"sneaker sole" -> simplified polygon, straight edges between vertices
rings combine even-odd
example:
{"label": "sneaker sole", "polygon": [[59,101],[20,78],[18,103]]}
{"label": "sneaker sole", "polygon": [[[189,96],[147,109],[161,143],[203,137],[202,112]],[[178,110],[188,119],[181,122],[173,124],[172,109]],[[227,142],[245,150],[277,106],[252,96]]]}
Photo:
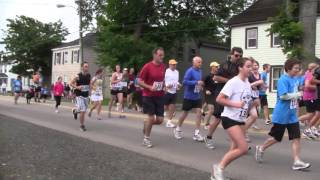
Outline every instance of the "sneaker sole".
{"label": "sneaker sole", "polygon": [[311,167],[311,164],[308,165],[310,166],[297,168],[292,167],[292,170],[298,171],[301,170],[305,170]]}

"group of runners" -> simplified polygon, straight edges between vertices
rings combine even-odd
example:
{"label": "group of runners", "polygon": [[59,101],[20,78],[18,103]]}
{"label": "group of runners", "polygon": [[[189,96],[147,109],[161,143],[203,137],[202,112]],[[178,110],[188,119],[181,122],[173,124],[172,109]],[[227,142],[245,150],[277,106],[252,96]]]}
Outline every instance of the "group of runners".
{"label": "group of runners", "polygon": [[[173,129],[173,137],[179,140],[184,136],[182,126],[190,111],[195,109],[195,129],[192,137],[194,141],[203,142],[210,150],[215,148],[213,138],[214,133],[220,123],[227,132],[230,140],[230,149],[223,157],[220,162],[213,165],[211,179],[221,180],[225,179],[223,172],[231,162],[244,155],[248,152],[250,139],[247,134],[247,130],[251,127],[260,129],[255,123],[259,116],[259,110],[263,110],[266,125],[272,124],[269,134],[269,138],[261,145],[257,145],[255,149],[255,158],[257,162],[262,163],[264,152],[273,145],[282,141],[286,128],[289,138],[292,142],[293,165],[291,169],[296,170],[310,168],[310,163],[303,162],[300,158],[300,122],[304,122],[306,127],[303,134],[311,138],[319,137],[320,98],[320,69],[316,63],[310,63],[303,79],[298,77],[301,70],[301,62],[296,59],[288,59],[284,65],[285,72],[277,82],[277,101],[270,121],[266,91],[268,87],[268,75],[271,65],[263,64],[263,73],[259,73],[259,63],[252,58],[243,57],[243,50],[238,47],[233,47],[228,59],[220,64],[215,61],[210,64],[210,74],[203,76],[202,71],[202,58],[198,56],[193,57],[191,68],[187,69],[180,84],[178,67],[178,62],[174,59],[169,60],[167,69],[163,61],[165,54],[164,49],[160,47],[152,51],[153,59],[145,64],[136,77],[134,75],[134,70],[125,68],[122,73],[120,65],[116,65],[115,69],[110,80],[111,98],[109,103],[108,116],[111,117],[111,110],[116,101],[119,105],[120,118],[124,118],[124,100],[128,96],[132,96],[133,91],[137,92],[139,106],[147,116],[143,124],[143,145],[149,148],[153,146],[151,139],[151,133],[153,125],[159,125],[163,123],[165,113],[167,118],[166,127]],[[93,104],[87,116],[91,116],[93,110],[97,108],[98,119],[101,119],[102,85],[103,70],[99,69],[92,78],[89,72],[89,63],[83,62],[81,66],[82,70],[70,83],[76,96],[76,108],[72,110],[75,120],[80,116],[80,130],[87,131],[84,122],[88,106],[89,94]],[[177,92],[183,87],[183,97],[182,112],[176,124],[172,121],[176,110]],[[60,76],[54,88],[57,112],[59,107],[63,88]],[[301,99],[306,107],[307,114],[298,117],[297,113],[298,103]],[[205,116],[205,127],[208,131],[205,136],[200,133],[201,120],[203,115]],[[132,97],[127,101],[132,105]],[[201,110],[207,107],[207,111]],[[204,106],[202,99],[204,95]]]}

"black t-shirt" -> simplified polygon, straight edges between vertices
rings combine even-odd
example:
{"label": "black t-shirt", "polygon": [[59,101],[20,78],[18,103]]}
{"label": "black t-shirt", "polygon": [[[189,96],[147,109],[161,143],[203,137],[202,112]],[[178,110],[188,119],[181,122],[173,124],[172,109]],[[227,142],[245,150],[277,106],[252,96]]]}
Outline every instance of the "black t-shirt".
{"label": "black t-shirt", "polygon": [[[316,80],[320,80],[320,67],[319,67],[315,69],[313,76]],[[320,97],[320,84],[317,84],[317,93],[319,99]]]}
{"label": "black t-shirt", "polygon": [[92,75],[88,74],[79,73],[78,76],[78,80],[77,78],[76,85],[78,86],[82,86],[82,90],[75,89],[74,92],[76,95],[77,96],[87,97],[89,96],[90,86],[91,76]]}
{"label": "black t-shirt", "polygon": [[204,82],[204,86],[205,90],[209,90],[211,93],[212,95],[214,91],[215,91],[217,83],[213,80],[214,74],[211,74],[211,73],[205,77]]}
{"label": "black t-shirt", "polygon": [[[216,75],[219,76],[230,79],[234,77],[238,74],[238,67],[237,63],[234,63],[230,61],[232,60],[228,60],[224,62],[220,65],[220,66]],[[225,83],[217,83],[215,92],[217,96],[218,95],[222,89],[224,87]]]}

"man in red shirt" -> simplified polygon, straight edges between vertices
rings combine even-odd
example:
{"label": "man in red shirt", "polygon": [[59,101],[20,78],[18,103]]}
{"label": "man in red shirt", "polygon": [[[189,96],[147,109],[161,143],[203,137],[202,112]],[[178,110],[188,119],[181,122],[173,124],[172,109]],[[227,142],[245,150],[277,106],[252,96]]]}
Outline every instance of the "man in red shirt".
{"label": "man in red shirt", "polygon": [[160,47],[153,50],[153,59],[149,63],[145,64],[140,73],[139,78],[139,85],[144,88],[142,93],[143,99],[143,109],[144,113],[148,115],[148,120],[144,122],[144,126],[143,130],[144,134],[143,145],[149,148],[153,147],[150,138],[151,131],[153,123],[158,125],[163,122],[164,112],[164,103],[163,99],[164,93],[163,89],[164,87],[165,65],[163,64],[164,52],[163,48]]}

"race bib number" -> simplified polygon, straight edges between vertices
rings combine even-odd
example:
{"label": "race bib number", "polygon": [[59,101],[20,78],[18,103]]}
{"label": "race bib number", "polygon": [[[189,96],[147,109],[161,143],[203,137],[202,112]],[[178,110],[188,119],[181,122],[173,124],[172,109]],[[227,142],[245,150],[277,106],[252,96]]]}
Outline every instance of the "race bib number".
{"label": "race bib number", "polygon": [[117,82],[119,83],[112,84],[112,88],[121,88],[122,86],[121,82]]}
{"label": "race bib number", "polygon": [[290,109],[296,109],[298,106],[298,101],[296,99],[292,99],[290,102]]}
{"label": "race bib number", "polygon": [[88,85],[82,85],[81,87],[81,91],[84,92],[88,92],[90,90],[90,86]]}
{"label": "race bib number", "polygon": [[121,82],[121,87],[127,87],[128,83],[127,85],[127,82]]}
{"label": "race bib number", "polygon": [[194,93],[200,93],[200,92],[202,88],[201,86],[197,85],[196,85],[194,89]]}
{"label": "race bib number", "polygon": [[256,97],[255,98],[259,97],[259,91],[252,91],[252,97]]}
{"label": "race bib number", "polygon": [[163,82],[154,82],[153,85],[154,88],[155,86],[156,91],[162,91],[163,89]]}
{"label": "race bib number", "polygon": [[241,109],[239,117],[240,119],[244,119],[247,118],[248,114],[248,110],[246,109]]}

